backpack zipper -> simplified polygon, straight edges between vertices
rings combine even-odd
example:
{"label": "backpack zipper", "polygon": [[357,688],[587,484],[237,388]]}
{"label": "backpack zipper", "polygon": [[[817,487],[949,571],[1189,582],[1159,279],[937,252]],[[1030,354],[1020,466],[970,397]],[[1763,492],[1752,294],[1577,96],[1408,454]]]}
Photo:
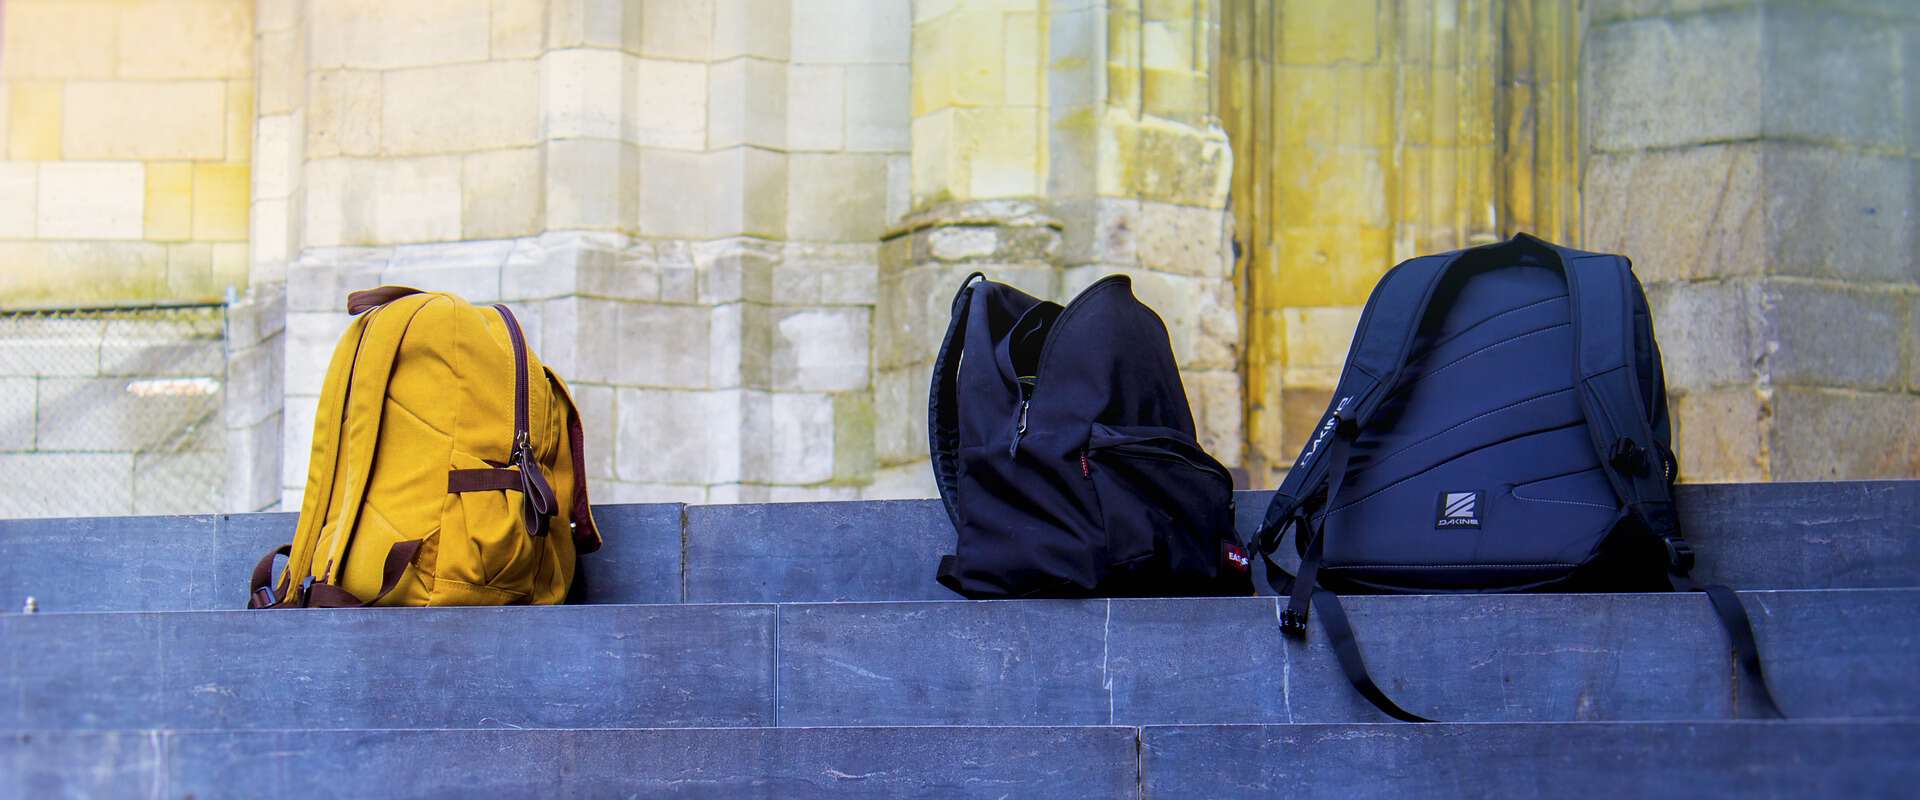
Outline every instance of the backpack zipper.
{"label": "backpack zipper", "polygon": [[1023,391],[1023,398],[1018,410],[1017,425],[1009,447],[1009,458],[1016,458],[1021,438],[1026,434],[1028,410],[1037,390],[1041,370],[1048,364],[1048,356],[1059,338],[1058,333],[1081,303],[1105,285],[1129,280],[1126,275],[1111,275],[1094,282],[1084,289],[1066,305],[1054,320],[1035,366],[1032,389]]}

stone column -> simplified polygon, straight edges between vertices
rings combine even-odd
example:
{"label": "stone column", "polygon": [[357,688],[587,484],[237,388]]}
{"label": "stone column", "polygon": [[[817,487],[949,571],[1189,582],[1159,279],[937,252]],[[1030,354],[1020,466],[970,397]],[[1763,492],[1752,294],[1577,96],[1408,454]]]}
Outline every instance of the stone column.
{"label": "stone column", "polygon": [[1581,94],[1589,140],[1583,197],[1587,246],[1631,255],[1650,294],[1664,355],[1684,479],[1702,481],[1910,477],[1920,473],[1920,332],[1914,319],[1920,260],[1915,256],[1915,157],[1920,154],[1920,77],[1920,13],[1903,3],[1813,5],[1754,1],[1721,3],[1702,11],[1675,11],[1662,4],[1592,2]]}
{"label": "stone column", "polygon": [[1210,70],[1217,30],[1211,3],[1193,1],[1149,4],[1088,0],[1047,2],[916,2],[914,30],[913,215],[891,233],[882,257],[882,301],[876,321],[880,468],[868,496],[926,496],[933,493],[926,458],[926,404],[932,358],[947,324],[950,299],[964,275],[977,270],[1036,295],[1062,301],[1102,275],[1123,271],[1134,278],[1136,292],[1166,320],[1200,424],[1203,444],[1230,467],[1239,465],[1237,335],[1224,205],[1230,160],[1223,134],[1212,123]]}

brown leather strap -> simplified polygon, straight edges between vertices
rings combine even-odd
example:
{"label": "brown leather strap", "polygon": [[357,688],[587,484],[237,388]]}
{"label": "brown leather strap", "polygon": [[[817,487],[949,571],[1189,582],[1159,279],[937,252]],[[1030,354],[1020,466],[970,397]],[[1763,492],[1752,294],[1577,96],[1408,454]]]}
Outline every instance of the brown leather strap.
{"label": "brown leather strap", "polygon": [[384,564],[382,585],[378,593],[373,598],[363,601],[352,593],[327,583],[315,583],[307,588],[303,607],[314,608],[350,608],[367,607],[375,605],[395,588],[406,569],[413,562],[425,540],[412,540],[398,543],[391,547]]}
{"label": "brown leather strap", "polygon": [[523,491],[523,483],[520,471],[513,469],[495,468],[491,469],[473,469],[451,470],[448,474],[448,493],[458,493],[501,490],[514,491]]}
{"label": "brown leather strap", "polygon": [[290,556],[292,544],[287,544],[274,549],[258,561],[250,577],[248,609],[272,608],[279,605],[279,598],[284,595],[287,579],[284,574],[279,591],[267,589],[271,582],[273,562],[280,556]]}
{"label": "brown leather strap", "polygon": [[574,540],[576,552],[582,554],[594,552],[601,546],[601,539],[591,515],[587,483],[588,477],[583,449],[584,437],[582,424],[577,413],[568,414],[568,429],[571,457],[575,481],[570,518],[574,524]]}
{"label": "brown leather strap", "polygon": [[402,286],[381,286],[376,288],[351,292],[348,296],[347,308],[350,315],[357,315],[409,295],[421,293],[421,290]]}

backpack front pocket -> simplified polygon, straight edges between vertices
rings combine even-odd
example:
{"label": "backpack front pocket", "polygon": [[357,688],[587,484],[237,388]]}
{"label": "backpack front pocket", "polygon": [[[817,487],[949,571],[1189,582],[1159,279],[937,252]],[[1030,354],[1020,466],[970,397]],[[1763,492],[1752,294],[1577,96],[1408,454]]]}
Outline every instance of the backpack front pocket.
{"label": "backpack front pocket", "polygon": [[1157,550],[1164,554],[1166,571],[1177,576],[1211,576],[1217,572],[1222,540],[1233,536],[1231,475],[1188,436],[1174,429],[1154,426],[1113,427],[1095,423],[1081,462],[1082,475],[1091,481],[1099,502],[1107,538],[1107,562],[1119,571],[1139,571]]}

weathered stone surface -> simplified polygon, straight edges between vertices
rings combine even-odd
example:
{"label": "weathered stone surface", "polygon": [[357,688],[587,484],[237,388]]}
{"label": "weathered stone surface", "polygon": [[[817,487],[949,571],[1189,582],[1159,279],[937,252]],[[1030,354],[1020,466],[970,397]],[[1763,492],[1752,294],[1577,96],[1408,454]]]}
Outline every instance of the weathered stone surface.
{"label": "weathered stone surface", "polygon": [[1769,337],[1763,321],[1767,312],[1762,287],[1751,280],[1654,285],[1647,288],[1648,301],[1654,316],[1654,327],[1660,342],[1665,374],[1670,385],[1687,389],[1732,385],[1751,385],[1760,375]]}
{"label": "weathered stone surface", "polygon": [[[249,797],[324,794],[344,785],[378,785],[395,794],[411,796],[481,795],[686,796],[707,798],[939,797],[968,798],[1036,797],[1131,798],[1137,795],[1136,731],[1129,728],[956,727],[952,728],[820,728],[729,730],[551,730],[199,732],[19,733],[0,737],[0,791],[12,795]],[[261,770],[267,761],[287,768]]]}
{"label": "weathered stone surface", "polygon": [[780,390],[842,391],[865,388],[868,384],[869,340],[869,311],[858,308],[838,309],[804,309],[778,314],[773,326],[772,388]]}
{"label": "weathered stone surface", "polygon": [[1768,363],[1774,385],[1812,385],[1898,391],[1903,387],[1899,358],[1912,298],[1867,287],[1775,280],[1765,285],[1765,324],[1770,335]]}
{"label": "weathered stone surface", "polygon": [[1832,389],[1776,388],[1773,395],[1772,468],[1770,477],[1775,480],[1830,480],[1838,478],[1900,477],[1920,474],[1920,426],[1913,422],[1920,417],[1920,396]]}
{"label": "weathered stone surface", "polygon": [[783,64],[756,58],[738,58],[710,66],[707,95],[708,133],[707,146],[712,149],[721,149],[745,144],[778,150],[786,147],[788,118],[787,101],[788,94],[787,71]]}
{"label": "weathered stone surface", "polygon": [[632,231],[640,220],[641,198],[641,150],[620,141],[593,139],[566,139],[546,142],[546,229],[551,230],[586,229]]}
{"label": "weathered stone surface", "polygon": [[1607,152],[1753,138],[1763,131],[1765,34],[1764,13],[1757,8],[1666,18],[1645,18],[1595,26],[1588,35],[1583,53],[1582,106],[1592,110],[1586,136],[1592,148]]}
{"label": "weathered stone surface", "polygon": [[787,725],[810,725],[855,718],[891,725],[987,724],[1107,724],[1111,716],[1103,674],[1105,601],[1035,603],[833,604],[781,607],[778,717]]}
{"label": "weathered stone surface", "polygon": [[[182,159],[219,160],[225,156],[223,118],[226,87],[219,81],[139,82],[123,81],[73,82],[66,87],[63,112],[66,116],[62,146],[63,157],[74,160],[101,160]],[[141,135],[128,135],[137,129]]]}
{"label": "weathered stone surface", "polygon": [[381,126],[384,118],[383,79],[381,73],[355,70],[319,70],[306,77],[308,102],[305,107],[306,151],[310,158],[329,158],[343,155],[366,156],[378,154],[381,146]]}
{"label": "weathered stone surface", "polygon": [[1789,5],[1771,5],[1766,9],[1765,30],[1766,47],[1764,124],[1767,136],[1841,143],[1872,147],[1899,147],[1904,137],[1898,104],[1888,101],[1888,93],[1902,84],[1901,29],[1875,17],[1845,13],[1831,8],[1806,8]]}
{"label": "weathered stone surface", "polygon": [[112,162],[66,162],[44,164],[39,167],[36,230],[40,238],[85,239],[141,239],[144,231],[144,169],[140,163]]}
{"label": "weathered stone surface", "polygon": [[617,51],[593,49],[569,49],[547,53],[540,60],[542,93],[538,100],[542,115],[541,134],[548,139],[588,138],[618,140],[623,137],[624,114],[623,103],[618,101],[623,95],[630,58]]}
{"label": "weathered stone surface", "polygon": [[1691,389],[1669,392],[1669,406],[1673,423],[1673,443],[1681,468],[1682,479],[1691,482],[1756,481],[1766,479],[1768,467],[1768,441],[1767,422],[1771,411],[1767,394],[1757,384],[1709,389]]}
{"label": "weathered stone surface", "polygon": [[[1145,728],[1141,740],[1141,791],[1148,796],[1187,795],[1226,798],[1265,798],[1281,792],[1358,798],[1535,796],[1562,797],[1807,796],[1894,797],[1917,777],[1915,737],[1920,727],[1910,722],[1798,721],[1779,723],[1725,722],[1656,722],[1609,724],[1206,726]],[[1554,769],[1515,768],[1516,763]]]}
{"label": "weathered stone surface", "polygon": [[523,60],[485,62],[392,71],[383,74],[380,133],[383,155],[418,155],[533,146],[541,139],[541,62]]}
{"label": "weathered stone surface", "polygon": [[542,231],[543,193],[530,189],[543,184],[541,153],[537,147],[472,154],[462,161],[462,236],[469,240],[499,239],[535,235]]}
{"label": "weathered stone surface", "polygon": [[[299,722],[317,728],[512,727],[574,727],[589,719],[607,727],[706,727],[772,724],[774,609],[763,606],[674,606],[656,605],[529,609],[373,609],[310,614],[263,614],[248,611],[160,614],[6,616],[0,623],[7,641],[40,655],[9,670],[5,727],[12,730],[150,728],[270,729],[285,726],[286,718],[259,710],[276,706],[291,683],[315,702]],[[236,654],[272,651],[278,644],[307,655],[271,670]],[[435,664],[459,665],[460,678],[448,680],[420,676],[420,649],[436,652]],[[170,648],[161,660],[157,649],[172,642],[196,642],[198,647]],[[544,676],[538,692],[528,692],[528,675]],[[386,685],[395,692],[368,691]]]}
{"label": "weathered stone surface", "polygon": [[932,579],[939,556],[952,550],[953,535],[943,507],[936,503],[910,502],[828,503],[688,507],[686,519],[686,599],[690,602],[897,600],[952,600],[956,596]]}
{"label": "weathered stone surface", "polygon": [[[36,164],[25,162],[0,162],[0,196],[8,199],[0,205],[0,239],[29,239],[34,238],[37,212],[37,189],[38,169]],[[0,119],[0,134],[4,134],[4,119]],[[4,103],[5,98],[0,96],[0,103]],[[4,139],[0,139],[0,144],[4,144]]]}
{"label": "weathered stone surface", "polygon": [[789,36],[791,21],[791,3],[786,0],[716,0],[714,11],[712,60],[717,62],[743,55],[779,61],[787,60],[789,52]]}
{"label": "weathered stone surface", "polygon": [[1769,233],[1763,144],[1727,144],[1643,152],[1593,154],[1586,167],[1582,196],[1585,249],[1629,255],[1643,283],[1757,275],[1768,270]]}
{"label": "weathered stone surface", "polygon": [[1920,282],[1920,260],[1913,256],[1915,202],[1913,162],[1905,159],[1849,153],[1827,148],[1785,143],[1769,145],[1765,157],[1771,274],[1837,278],[1846,280],[1903,283]]}
{"label": "weathered stone surface", "polygon": [[319,4],[309,9],[308,24],[311,40],[310,66],[316,70],[341,66],[381,70],[487,60],[491,37],[488,0],[424,0],[397,6],[380,0],[343,0]]}

